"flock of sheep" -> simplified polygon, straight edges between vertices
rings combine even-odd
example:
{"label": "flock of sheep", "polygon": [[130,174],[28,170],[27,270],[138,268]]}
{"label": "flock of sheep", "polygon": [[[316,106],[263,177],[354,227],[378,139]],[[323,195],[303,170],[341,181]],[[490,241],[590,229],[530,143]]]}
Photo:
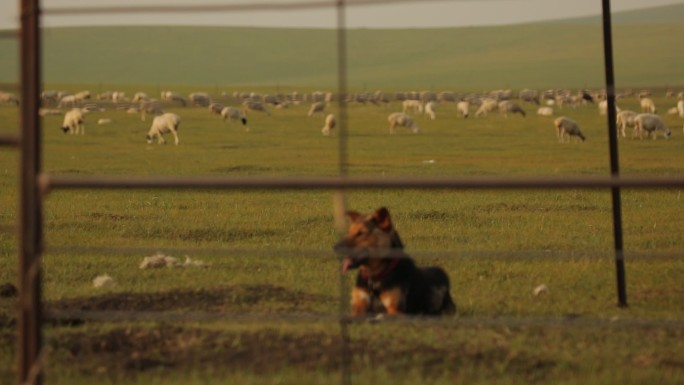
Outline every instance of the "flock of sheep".
{"label": "flock of sheep", "polygon": [[[336,116],[325,112],[329,105],[337,101],[337,95],[330,92],[297,93],[270,95],[243,92],[225,93],[221,95],[223,100],[232,99],[238,107],[226,106],[216,101],[207,92],[194,92],[185,97],[177,92],[161,91],[159,99],[150,98],[145,92],[138,92],[129,98],[124,92],[116,91],[103,92],[93,97],[88,90],[71,94],[63,91],[44,91],[41,96],[41,114],[63,114],[62,109],[67,108],[62,127],[65,133],[85,134],[84,115],[93,110],[105,110],[99,106],[104,102],[111,102],[116,108],[125,109],[130,113],[139,113],[142,121],[149,114],[155,116],[146,138],[149,144],[156,139],[160,143],[165,143],[164,134],[173,134],[177,146],[179,142],[178,131],[181,120],[180,115],[164,112],[164,106],[171,107],[199,106],[207,108],[227,122],[239,121],[247,128],[247,114],[254,110],[271,116],[270,108],[280,109],[305,103],[310,105],[307,114],[310,118],[319,114],[325,118],[321,131],[323,135],[331,135],[337,124]],[[523,105],[532,105],[540,116],[554,116],[554,108],[575,107],[596,103],[600,114],[607,114],[606,95],[600,92],[557,90],[540,91],[524,89],[515,94],[510,90],[498,90],[477,94],[456,94],[450,91],[438,92],[425,91],[398,92],[390,94],[379,91],[349,94],[344,100],[348,103],[383,105],[391,109],[391,101],[401,104],[401,111],[391,112],[387,117],[390,134],[394,134],[397,127],[404,127],[414,133],[419,133],[420,129],[414,116],[424,116],[432,120],[436,120],[438,110],[448,103],[455,105],[458,117],[469,118],[471,109],[476,111],[474,116],[480,118],[496,113],[505,117],[517,114],[523,117],[527,116]],[[632,97],[638,97],[641,111],[622,110],[616,105],[618,134],[626,138],[626,128],[633,127],[632,138],[655,137],[659,131],[666,138],[671,137],[671,131],[657,114],[656,106],[647,90],[635,94],[627,92],[617,95],[617,100]],[[577,121],[561,115],[553,120],[558,140],[569,143],[572,137],[582,142],[586,139]],[[684,91],[676,95],[677,104],[666,112],[684,118]],[[19,105],[19,100],[14,94],[0,91],[0,103]],[[103,118],[98,120],[98,124],[110,123],[111,119]],[[669,91],[666,96],[675,98],[674,93]]]}

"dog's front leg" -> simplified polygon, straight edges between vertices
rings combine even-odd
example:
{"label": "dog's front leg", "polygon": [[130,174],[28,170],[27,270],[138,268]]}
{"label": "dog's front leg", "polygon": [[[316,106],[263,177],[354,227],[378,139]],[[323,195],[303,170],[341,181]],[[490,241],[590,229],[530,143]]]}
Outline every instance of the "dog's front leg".
{"label": "dog's front leg", "polygon": [[352,290],[351,301],[351,306],[352,316],[358,316],[366,314],[370,306],[371,300],[371,296],[367,289],[358,287],[356,287]]}
{"label": "dog's front leg", "polygon": [[381,292],[379,297],[382,303],[386,310],[388,315],[397,315],[402,313],[401,309],[402,297],[402,291],[399,287]]}

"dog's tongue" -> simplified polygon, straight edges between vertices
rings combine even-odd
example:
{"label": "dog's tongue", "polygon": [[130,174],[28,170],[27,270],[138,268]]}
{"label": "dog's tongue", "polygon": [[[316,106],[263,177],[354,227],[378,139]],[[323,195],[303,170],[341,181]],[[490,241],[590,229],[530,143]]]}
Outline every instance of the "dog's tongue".
{"label": "dog's tongue", "polygon": [[342,263],[342,272],[345,273],[349,270],[352,263],[352,260],[349,258],[345,258]]}

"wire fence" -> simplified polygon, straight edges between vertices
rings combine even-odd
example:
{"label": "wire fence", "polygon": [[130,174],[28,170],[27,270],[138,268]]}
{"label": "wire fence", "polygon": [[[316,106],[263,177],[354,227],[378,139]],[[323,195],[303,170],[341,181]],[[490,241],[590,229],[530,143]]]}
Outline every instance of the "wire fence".
{"label": "wire fence", "polygon": [[[43,16],[56,17],[69,15],[106,14],[216,12],[257,12],[267,10],[295,10],[328,8],[337,10],[337,33],[338,95],[347,95],[346,30],[345,10],[349,7],[419,2],[415,0],[352,0],[217,4],[146,6],[118,6],[40,7],[39,0],[21,0],[21,87],[22,137],[0,137],[0,146],[18,146],[21,150],[20,289],[21,306],[18,322],[19,383],[43,383],[43,357],[41,297],[41,258],[45,251],[43,236],[42,201],[52,189],[183,188],[252,189],[322,189],[336,191],[335,222],[340,223],[345,204],[344,191],[352,189],[376,188],[471,189],[510,189],[575,188],[610,189],[612,193],[615,244],[614,253],[618,291],[618,304],[627,306],[624,271],[620,194],[622,188],[684,187],[684,179],[657,177],[623,178],[619,175],[615,120],[615,88],[613,76],[610,0],[602,0],[605,63],[611,162],[611,175],[603,177],[578,178],[387,178],[383,180],[347,177],[347,107],[344,96],[339,98],[339,175],[335,177],[289,178],[205,178],[69,177],[46,174],[41,169],[41,126],[38,112],[42,79],[40,27]],[[600,326],[680,328],[682,321],[605,319],[576,317],[539,317],[521,318],[502,317],[460,318],[455,320],[406,318],[390,321],[398,323],[428,322],[435,323],[455,322],[460,326],[481,326],[550,325],[592,327]],[[135,312],[62,312],[58,310],[47,315],[55,319],[108,320],[141,321],[155,319],[182,321],[243,321],[263,318],[262,314],[210,314],[198,312],[180,315],[176,314]],[[342,346],[342,384],[351,384],[351,365],[350,326],[368,319],[351,319],[346,316],[348,292],[347,280],[340,279],[340,306],[338,314],[277,314],[278,319],[284,322],[316,322],[321,320],[339,323]],[[59,252],[61,248],[57,247],[50,251]]]}

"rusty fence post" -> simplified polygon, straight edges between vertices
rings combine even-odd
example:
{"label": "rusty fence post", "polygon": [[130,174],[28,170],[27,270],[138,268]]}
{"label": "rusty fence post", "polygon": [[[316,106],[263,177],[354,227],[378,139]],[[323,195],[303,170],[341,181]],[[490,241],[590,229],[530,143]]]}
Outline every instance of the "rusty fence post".
{"label": "rusty fence post", "polygon": [[20,77],[21,89],[20,190],[19,264],[19,297],[17,350],[18,384],[41,384],[43,379],[42,350],[41,272],[40,256],[42,251],[42,200],[37,183],[37,177],[41,169],[40,136],[40,120],[38,112],[41,84],[40,6],[39,0],[20,0],[21,23],[20,46],[21,73]]}

